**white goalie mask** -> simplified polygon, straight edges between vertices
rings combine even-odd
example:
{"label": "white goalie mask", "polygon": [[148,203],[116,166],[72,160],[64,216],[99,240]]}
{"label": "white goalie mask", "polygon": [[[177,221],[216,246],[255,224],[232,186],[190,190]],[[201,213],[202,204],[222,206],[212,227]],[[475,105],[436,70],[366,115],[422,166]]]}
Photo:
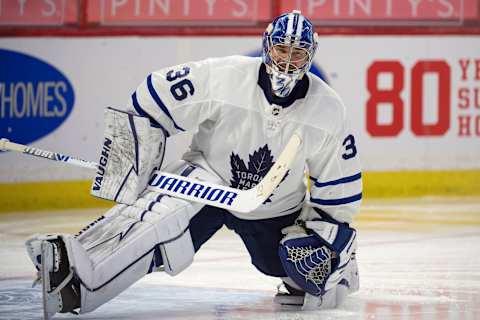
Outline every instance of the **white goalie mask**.
{"label": "white goalie mask", "polygon": [[285,97],[289,95],[297,83],[311,67],[312,61],[317,47],[318,35],[314,32],[312,23],[298,11],[294,10],[293,12],[281,15],[274,20],[267,28],[263,36],[263,50],[262,57],[271,81],[272,89],[273,93],[279,97]]}

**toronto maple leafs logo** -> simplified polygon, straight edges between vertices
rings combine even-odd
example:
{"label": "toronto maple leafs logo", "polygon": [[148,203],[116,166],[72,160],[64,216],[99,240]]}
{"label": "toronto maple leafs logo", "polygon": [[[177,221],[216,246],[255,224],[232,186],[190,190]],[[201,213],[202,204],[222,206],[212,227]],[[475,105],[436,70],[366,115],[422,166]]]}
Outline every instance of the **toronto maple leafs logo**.
{"label": "toronto maple leafs logo", "polygon": [[[232,152],[230,156],[232,178],[230,182],[232,187],[243,190],[249,189],[255,187],[263,178],[274,164],[273,157],[267,144],[258,150],[253,152],[253,154],[249,154],[248,167],[242,159],[236,154]],[[282,180],[283,181],[288,175],[288,171]],[[264,202],[271,202],[270,197]]]}

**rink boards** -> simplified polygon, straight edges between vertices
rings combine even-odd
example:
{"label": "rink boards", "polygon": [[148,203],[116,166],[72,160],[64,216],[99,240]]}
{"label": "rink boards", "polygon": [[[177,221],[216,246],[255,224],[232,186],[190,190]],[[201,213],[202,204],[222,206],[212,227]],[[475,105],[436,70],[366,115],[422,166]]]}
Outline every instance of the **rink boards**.
{"label": "rink boards", "polygon": [[[472,36],[326,36],[321,38],[314,64],[314,72],[322,76],[341,96],[346,106],[364,170],[366,196],[415,196],[429,194],[446,195],[455,194],[480,195],[480,38]],[[67,38],[40,37],[36,38],[0,38],[0,61],[13,61],[8,65],[0,63],[0,135],[21,143],[29,143],[46,149],[95,161],[100,150],[103,127],[103,107],[124,105],[137,85],[152,71],[167,66],[210,57],[236,54],[259,55],[261,37],[117,37]],[[42,208],[97,205],[86,193],[91,172],[81,169],[12,154],[0,154],[0,210],[12,210],[24,195]],[[186,134],[169,141],[166,163],[178,158],[187,147],[190,136]]]}

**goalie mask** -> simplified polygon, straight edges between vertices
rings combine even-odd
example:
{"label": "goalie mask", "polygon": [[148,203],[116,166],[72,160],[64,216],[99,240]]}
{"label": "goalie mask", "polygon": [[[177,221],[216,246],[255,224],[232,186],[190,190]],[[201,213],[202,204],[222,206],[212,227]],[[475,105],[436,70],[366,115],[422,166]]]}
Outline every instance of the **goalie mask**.
{"label": "goalie mask", "polygon": [[262,57],[271,81],[273,93],[279,97],[285,97],[289,95],[297,83],[310,68],[317,47],[318,35],[314,32],[312,23],[298,11],[295,10],[290,13],[284,14],[276,18],[267,28],[263,36],[263,52]]}

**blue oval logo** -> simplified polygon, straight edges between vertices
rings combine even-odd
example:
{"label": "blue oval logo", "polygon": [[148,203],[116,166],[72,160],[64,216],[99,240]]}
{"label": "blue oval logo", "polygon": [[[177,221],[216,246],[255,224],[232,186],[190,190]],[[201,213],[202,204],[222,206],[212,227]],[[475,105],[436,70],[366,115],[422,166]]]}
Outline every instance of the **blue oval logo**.
{"label": "blue oval logo", "polygon": [[0,49],[0,137],[4,137],[14,142],[28,144],[45,136],[59,127],[71,113],[74,103],[74,90],[68,79],[55,67],[37,58],[18,52]]}

